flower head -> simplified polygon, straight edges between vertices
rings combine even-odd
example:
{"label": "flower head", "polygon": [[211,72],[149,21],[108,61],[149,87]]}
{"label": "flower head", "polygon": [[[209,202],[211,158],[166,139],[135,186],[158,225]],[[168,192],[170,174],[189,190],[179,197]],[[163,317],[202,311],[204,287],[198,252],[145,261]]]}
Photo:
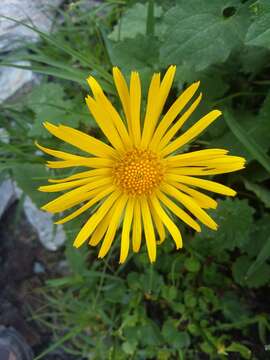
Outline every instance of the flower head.
{"label": "flower head", "polygon": [[41,186],[39,191],[50,192],[67,191],[41,208],[55,214],[77,206],[77,208],[56,223],[62,224],[76,217],[86,211],[90,211],[90,216],[79,232],[73,246],[78,247],[87,241],[93,246],[100,244],[99,257],[104,257],[110,249],[118,228],[122,225],[121,238],[120,264],[126,260],[131,244],[134,252],[138,252],[144,235],[150,262],[156,261],[156,244],[165,241],[165,228],[173,239],[177,249],[182,248],[182,237],[179,229],[172,219],[171,213],[196,231],[201,231],[200,222],[213,230],[217,230],[217,225],[204,209],[216,208],[217,202],[199,189],[233,197],[237,193],[229,187],[199,177],[209,175],[215,175],[234,171],[244,168],[244,158],[229,155],[226,149],[206,149],[182,153],[176,152],[195,138],[222,114],[219,110],[213,110],[199,120],[186,131],[181,131],[182,127],[200,103],[202,94],[192,100],[199,86],[199,82],[192,84],[176,99],[167,112],[163,115],[163,109],[174,79],[176,67],[171,65],[161,81],[160,73],[155,73],[152,77],[148,93],[145,115],[141,117],[141,86],[139,73],[131,72],[129,87],[118,67],[113,68],[113,77],[123,110],[123,116],[118,112],[106,96],[97,81],[91,76],[87,80],[92,92],[92,96],[87,96],[86,102],[91,113],[108,141],[104,142],[78,130],[62,125],[55,125],[45,122],[44,126],[54,136],[84,152],[85,157],[47,148],[37,144],[37,146],[46,153],[61,160],[47,162],[47,166],[54,169],[61,168],[82,167],[87,169],[62,179],[48,179],[51,185]]}

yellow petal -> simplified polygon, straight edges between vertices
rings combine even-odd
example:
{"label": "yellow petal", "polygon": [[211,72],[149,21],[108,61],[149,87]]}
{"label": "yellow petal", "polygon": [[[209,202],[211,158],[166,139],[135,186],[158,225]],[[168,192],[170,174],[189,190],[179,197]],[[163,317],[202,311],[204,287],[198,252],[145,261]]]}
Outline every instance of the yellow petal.
{"label": "yellow petal", "polygon": [[244,168],[244,165],[238,164],[237,165],[233,164],[235,165],[230,165],[219,167],[221,168],[213,167],[202,167],[204,166],[198,167],[184,167],[174,168],[170,169],[170,172],[176,175],[186,175],[203,176],[214,175],[227,173],[237,171]]}
{"label": "yellow petal", "polygon": [[77,180],[69,182],[59,183],[60,184],[50,185],[41,186],[37,189],[40,191],[45,192],[57,192],[69,189],[83,185],[95,180],[100,179],[100,177],[96,177],[92,179],[89,179],[89,178]]}
{"label": "yellow petal", "polygon": [[116,201],[114,205],[114,209],[109,226],[107,230],[106,234],[101,246],[98,256],[99,258],[103,258],[108,252],[110,248],[115,237],[116,231],[120,221],[122,214],[122,213],[127,202],[128,198],[126,195],[122,195]]}
{"label": "yellow petal", "polygon": [[133,226],[132,235],[132,241],[133,251],[137,253],[140,249],[141,243],[142,229],[141,216],[141,212],[140,201],[136,199],[135,201],[134,208]]}
{"label": "yellow petal", "polygon": [[156,105],[157,99],[157,95],[159,91],[160,85],[160,73],[155,73],[152,77],[148,92],[147,105],[145,118],[144,122],[142,138],[141,147],[146,147],[152,135],[158,119],[159,115],[157,111],[157,107]]}
{"label": "yellow petal", "polygon": [[151,215],[148,203],[146,198],[142,197],[140,200],[142,216],[145,236],[148,253],[149,258],[150,262],[154,262],[156,259],[156,242],[154,229]]}
{"label": "yellow petal", "polygon": [[158,120],[162,111],[166,101],[173,82],[176,70],[176,66],[171,65],[166,72],[160,85],[158,89],[156,85],[156,90],[158,90],[155,96],[154,110],[151,114],[151,116],[149,120],[149,122],[146,126],[150,123],[149,127],[144,129],[146,130],[143,137],[141,145],[142,147],[146,147],[149,143],[150,141],[156,126]]}
{"label": "yellow petal", "polygon": [[177,139],[167,145],[161,153],[163,157],[169,154],[186,144],[197,136],[214,121],[222,114],[219,110],[213,110],[201,119]]}
{"label": "yellow petal", "polygon": [[53,213],[63,211],[70,207],[72,203],[73,204],[79,203],[84,200],[92,196],[90,191],[105,185],[109,185],[113,183],[112,179],[108,178],[101,179],[88,183],[90,184],[83,185],[62,195],[51,201],[42,207],[42,209]]}
{"label": "yellow petal", "polygon": [[119,263],[124,263],[128,255],[129,250],[130,238],[130,233],[133,216],[134,207],[135,199],[131,197],[128,201],[125,211],[125,215],[124,216],[122,233],[121,240],[121,245],[120,258]]}
{"label": "yellow petal", "polygon": [[210,197],[202,193],[187,186],[183,184],[177,183],[173,183],[173,186],[189,195],[197,202],[200,207],[207,209],[212,208],[212,209],[216,209],[217,205],[218,205],[216,201]]}
{"label": "yellow petal", "polygon": [[126,127],[121,118],[118,112],[103,92],[102,89],[98,83],[93,77],[89,77],[87,80],[96,100],[106,113],[106,117],[111,120],[118,132],[125,146],[131,146],[131,140],[127,131]]}
{"label": "yellow petal", "polygon": [[74,174],[65,178],[57,179],[48,179],[48,182],[55,183],[67,182],[70,181],[78,179],[89,178],[97,176],[107,176],[111,175],[111,171],[113,171],[109,168],[100,168],[98,169],[85,171]]}
{"label": "yellow petal", "polygon": [[188,225],[198,232],[202,231],[198,223],[189,215],[186,212],[180,208],[164,194],[160,191],[157,191],[157,196],[160,201],[171,211],[178,217]]}
{"label": "yellow petal", "polygon": [[103,199],[106,196],[112,193],[115,189],[114,185],[109,187],[104,189],[105,190],[100,190],[98,194],[92,199],[78,209],[67,216],[55,222],[55,224],[62,224],[67,222],[75,218],[87,210],[99,201]]}
{"label": "yellow petal", "polygon": [[45,146],[41,146],[36,140],[35,144],[39,149],[45,153],[46,153],[60,159],[69,160],[73,160],[77,158],[77,155],[71,154],[69,153],[56,150],[44,147]]}
{"label": "yellow petal", "polygon": [[107,230],[110,223],[114,208],[110,209],[103,219],[96,228],[91,237],[89,241],[89,245],[93,246],[97,246],[103,238]]}
{"label": "yellow petal", "polygon": [[109,141],[116,150],[123,150],[123,143],[115,127],[112,122],[108,121],[106,114],[106,113],[100,104],[88,95],[85,100],[89,110],[95,119],[100,128]]}
{"label": "yellow petal", "polygon": [[190,165],[191,160],[192,161],[209,159],[224,155],[228,154],[228,150],[220,149],[203,149],[205,150],[201,150],[190,152],[185,153],[173,156],[170,156],[167,160],[168,164],[174,166],[179,166],[179,164],[183,164]]}
{"label": "yellow petal", "polygon": [[171,175],[168,177],[170,178],[174,181],[197,187],[217,193],[224,195],[231,196],[235,196],[236,192],[232,189],[226,186],[213,181],[202,179],[200,179],[188,176],[181,176],[176,175],[171,177]]}
{"label": "yellow petal", "polygon": [[113,161],[107,158],[92,158],[76,157],[76,159],[60,161],[48,161],[47,163],[47,167],[52,168],[63,168],[76,167],[80,166],[93,168],[112,167],[114,163]]}
{"label": "yellow petal", "polygon": [[113,67],[113,76],[116,88],[118,92],[122,105],[122,106],[127,120],[129,132],[131,135],[131,118],[130,103],[130,99],[128,87],[124,77],[118,67]]}
{"label": "yellow petal", "polygon": [[164,226],[158,215],[155,210],[151,202],[149,204],[150,210],[153,220],[153,222],[157,230],[159,237],[159,241],[157,241],[158,246],[159,245],[163,243],[165,239],[166,235]]}
{"label": "yellow petal", "polygon": [[202,94],[200,94],[197,98],[185,112],[167,132],[161,139],[159,144],[158,145],[158,151],[161,151],[169,142],[177,132],[181,129],[183,125],[189,118],[196,109],[200,102],[202,98]]}
{"label": "yellow petal", "polygon": [[150,144],[150,148],[154,150],[156,149],[160,141],[164,135],[166,131],[175,119],[177,116],[191,99],[197,90],[199,86],[200,82],[196,82],[187,88],[178,98],[173,104],[164,116],[157,128],[152,139]]}
{"label": "yellow petal", "polygon": [[170,196],[174,197],[174,198],[182,204],[204,224],[210,228],[214,230],[217,230],[217,225],[213,219],[203,210],[200,207],[191,197],[181,192],[174,187],[168,184],[164,184],[160,189]]}
{"label": "yellow petal", "polygon": [[94,231],[97,226],[102,220],[107,213],[111,208],[115,202],[120,196],[120,192],[118,191],[114,191],[104,202],[98,209],[88,220],[84,225],[78,234],[74,242],[73,246],[77,248],[81,246],[91,235]]}
{"label": "yellow petal", "polygon": [[[79,149],[94,155],[102,157],[113,157],[118,156],[116,152],[113,148],[99,140],[76,129],[66,126],[61,125],[57,126],[52,124],[48,122],[44,122],[44,126],[51,134],[60,139],[78,148]],[[56,155],[50,154],[54,156]]]}
{"label": "yellow petal", "polygon": [[159,216],[161,220],[164,224],[168,230],[172,237],[176,245],[176,249],[182,248],[182,238],[181,234],[179,230],[172,220],[169,217],[166,213],[161,206],[159,201],[155,195],[153,195],[155,194],[151,195],[150,200],[156,212]]}
{"label": "yellow petal", "polygon": [[134,145],[137,147],[140,143],[141,139],[140,118],[141,96],[141,85],[139,75],[136,71],[131,73],[130,86],[130,100],[131,118],[132,132]]}

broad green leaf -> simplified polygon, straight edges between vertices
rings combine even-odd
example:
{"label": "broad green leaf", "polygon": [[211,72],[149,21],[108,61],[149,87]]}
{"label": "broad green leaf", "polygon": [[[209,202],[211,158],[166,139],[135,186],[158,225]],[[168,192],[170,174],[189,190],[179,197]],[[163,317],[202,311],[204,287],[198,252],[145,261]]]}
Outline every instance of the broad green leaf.
{"label": "broad green leaf", "polygon": [[[129,38],[135,38],[138,34],[144,35],[146,34],[147,26],[147,16],[148,8],[147,4],[137,3],[131,7],[127,9],[118,22],[114,27],[113,31],[108,35],[108,38],[115,41],[121,40]],[[155,4],[154,9],[154,16],[156,28],[156,33],[159,34],[162,30],[163,25],[158,21],[161,18],[163,11],[161,7]]]}
{"label": "broad green leaf", "polygon": [[[69,125],[73,127],[77,127],[79,120],[79,116],[72,111],[73,103],[71,100],[66,100],[64,91],[63,87],[59,84],[55,83],[44,83],[33,89],[28,98],[28,106],[34,111],[35,115],[35,121],[29,135],[33,137],[41,136],[46,137],[50,136],[48,132],[43,128],[42,123],[45,121],[47,121],[58,124],[60,123],[65,125]],[[81,106],[85,106],[83,102]]]}
{"label": "broad green leaf", "polygon": [[259,266],[252,273],[248,278],[246,274],[252,263],[248,256],[242,254],[235,262],[232,267],[233,276],[236,282],[242,286],[246,286],[251,288],[255,288],[263,286],[269,283],[270,275],[270,265],[263,263]]}
{"label": "broad green leaf", "polygon": [[269,236],[266,240],[264,245],[261,249],[256,259],[252,264],[248,270],[246,276],[248,278],[254,274],[269,258],[270,256],[270,233]]}
{"label": "broad green leaf", "polygon": [[122,41],[115,43],[110,40],[106,41],[107,48],[110,58],[112,64],[120,67],[127,77],[129,77],[131,71],[135,70],[140,72],[140,78],[141,78],[144,96],[146,95],[149,84],[150,79],[153,73],[155,68],[158,68],[158,55],[159,43],[157,37],[148,37],[140,35],[133,39],[126,39]]}
{"label": "broad green leaf", "polygon": [[214,231],[204,228],[203,231],[196,236],[203,239],[207,238],[211,240],[211,245],[221,252],[224,249],[233,249],[236,247],[242,248],[249,240],[253,224],[253,217],[254,209],[247,204],[249,203],[245,200],[233,199],[235,200],[229,199],[219,201],[217,209],[209,212],[218,225],[218,230]]}
{"label": "broad green leaf", "polygon": [[252,23],[249,28],[247,32],[245,40],[247,45],[252,45],[265,47],[270,49],[270,25],[269,27],[270,19],[270,4],[268,0],[258,0],[251,6],[251,10],[253,14],[254,18]]}
{"label": "broad green leaf", "polygon": [[[250,240],[244,247],[243,249],[249,256],[251,258],[257,257],[261,250],[265,245],[266,242],[269,237],[270,231],[270,215],[268,214],[264,214],[261,218],[254,222],[251,233]],[[256,239],[256,241],[253,240]]]}
{"label": "broad green leaf", "polygon": [[15,180],[18,185],[23,191],[26,194],[30,197],[35,204],[39,207],[50,201],[54,196],[50,194],[45,195],[37,190],[40,185],[46,183],[48,177],[48,173],[46,168],[42,165],[36,164],[31,164],[25,163],[27,164],[17,164],[12,167],[12,172]]}
{"label": "broad green leaf", "polygon": [[188,333],[183,331],[178,330],[174,321],[169,319],[164,324],[162,328],[162,334],[166,342],[170,345],[176,348],[176,349],[188,347],[190,344],[190,338]]}
{"label": "broad green leaf", "polygon": [[128,39],[115,43],[108,41],[108,49],[110,57],[112,64],[120,67],[123,71],[128,72],[132,70],[139,70],[147,68],[151,68],[158,63],[158,39],[151,37],[146,37],[141,35],[137,35],[134,39]]}
{"label": "broad green leaf", "polygon": [[258,198],[264,203],[267,208],[270,208],[270,191],[265,187],[249,181],[245,179],[244,178],[244,183],[246,188],[251,191],[255,193]]}
{"label": "broad green leaf", "polygon": [[240,0],[218,0],[214,1],[202,0],[192,0],[194,1],[179,0],[177,5],[169,10],[165,15],[164,21],[167,28],[165,32],[164,42],[161,48],[160,58],[163,64],[177,64],[186,63],[198,70],[206,69],[209,65],[224,62],[235,48],[241,46],[249,23],[249,17],[246,5],[242,4]]}
{"label": "broad green leaf", "polygon": [[229,127],[232,132],[236,137],[245,147],[254,157],[266,170],[270,172],[270,157],[264,152],[259,143],[256,142],[253,138],[248,135],[246,131],[234,118],[232,114],[227,111],[225,112],[224,113],[224,117]]}

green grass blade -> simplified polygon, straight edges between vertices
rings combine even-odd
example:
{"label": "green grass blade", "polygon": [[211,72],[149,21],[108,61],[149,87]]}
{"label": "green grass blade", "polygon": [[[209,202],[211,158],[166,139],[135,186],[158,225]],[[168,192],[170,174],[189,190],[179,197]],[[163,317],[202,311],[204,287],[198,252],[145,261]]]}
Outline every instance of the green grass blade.
{"label": "green grass blade", "polygon": [[247,134],[243,127],[235,120],[232,114],[227,111],[224,112],[224,117],[227,124],[232,132],[236,137],[254,157],[269,173],[270,171],[270,159],[264,152],[261,148],[259,144]]}
{"label": "green grass blade", "polygon": [[105,79],[110,83],[112,83],[112,77],[107,71],[106,72],[102,66],[98,65],[94,57],[89,55],[89,57],[87,57],[80,53],[76,50],[73,49],[69,46],[55,39],[56,38],[45,33],[33,26],[31,26],[27,24],[22,21],[16,20],[12,18],[2,15],[0,15],[0,19],[1,17],[14,22],[23,26],[37,33],[41,38],[49,43],[50,43],[60,50],[68,54],[80,62],[85,66],[90,67],[94,70],[98,72],[99,75]]}

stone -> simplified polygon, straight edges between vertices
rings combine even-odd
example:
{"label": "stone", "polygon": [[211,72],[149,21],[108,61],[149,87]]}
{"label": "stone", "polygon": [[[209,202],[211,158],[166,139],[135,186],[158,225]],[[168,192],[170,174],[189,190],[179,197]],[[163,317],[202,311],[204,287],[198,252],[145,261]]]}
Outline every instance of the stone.
{"label": "stone", "polygon": [[[49,31],[52,23],[53,13],[55,9],[59,6],[62,0],[0,0],[0,14],[14,19],[20,21],[25,22],[30,25],[34,25],[42,31],[47,32]],[[29,42],[37,41],[39,37],[37,33],[22,25],[14,23],[10,20],[4,18],[0,18],[0,51],[9,51],[21,45],[22,40]]]}
{"label": "stone", "polygon": [[26,196],[23,207],[25,215],[26,215],[27,219],[37,232],[40,241],[47,250],[55,251],[64,244],[66,238],[64,230],[62,225],[54,225],[52,215],[39,210],[36,206],[28,196]]}
{"label": "stone", "polygon": [[[17,68],[9,67],[0,67],[0,86],[1,90],[0,95],[0,103],[1,103],[13,96],[20,90],[26,86],[31,84],[37,81],[37,78],[32,71]],[[30,64],[29,62],[22,61],[14,63],[16,65],[29,66]]]}
{"label": "stone", "polygon": [[1,183],[0,184],[0,200],[1,198],[0,205],[0,218],[8,207],[15,201],[17,197],[14,189],[14,185],[12,181],[9,178]]}

